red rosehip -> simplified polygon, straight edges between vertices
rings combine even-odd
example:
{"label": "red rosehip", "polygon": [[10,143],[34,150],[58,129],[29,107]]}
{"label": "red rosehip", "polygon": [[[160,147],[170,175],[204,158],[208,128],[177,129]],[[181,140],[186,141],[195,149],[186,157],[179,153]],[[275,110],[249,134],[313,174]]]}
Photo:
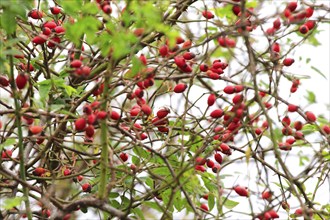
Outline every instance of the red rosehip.
{"label": "red rosehip", "polygon": [[295,1],[291,2],[289,2],[287,6],[287,10],[288,8],[291,12],[295,11],[296,7],[297,9],[297,2]]}
{"label": "red rosehip", "polygon": [[[224,143],[221,143],[219,147],[220,147],[221,152],[227,155],[231,155],[231,148],[229,147],[230,146]],[[232,134],[228,133],[226,133],[230,135]]]}
{"label": "red rosehip", "polygon": [[159,48],[159,52],[162,57],[166,57],[168,55],[169,49],[167,45],[164,45]]}
{"label": "red rosehip", "polygon": [[4,150],[3,152],[2,150],[1,158],[4,159],[12,157],[12,152],[13,154],[12,150]]}
{"label": "red rosehip", "polygon": [[280,18],[277,18],[273,23],[273,28],[275,28],[277,30],[280,28],[281,24]]}
{"label": "red rosehip", "polygon": [[46,170],[45,169],[41,167],[37,167],[33,172],[33,175],[38,176],[40,176],[46,172]]}
{"label": "red rosehip", "polygon": [[65,30],[63,26],[56,26],[58,27],[54,27],[56,28],[54,29],[57,34],[60,34],[65,32]]}
{"label": "red rosehip", "polygon": [[173,90],[175,93],[181,93],[185,91],[187,87],[187,85],[183,83],[180,83],[176,85]]}
{"label": "red rosehip", "polygon": [[214,164],[214,166],[212,168],[212,172],[217,173],[219,172],[221,167],[220,168],[220,164]]}
{"label": "red rosehip", "polygon": [[165,117],[170,113],[170,109],[165,107],[164,107],[160,109],[159,109],[156,114],[158,115],[156,116],[160,119],[161,119]]}
{"label": "red rosehip", "polygon": [[294,63],[294,59],[292,58],[285,58],[283,61],[283,65],[286,66],[290,66]]}
{"label": "red rosehip", "polygon": [[271,200],[272,196],[272,192],[270,191],[266,191],[262,192],[262,199],[267,200]]}
{"label": "red rosehip", "polygon": [[102,11],[107,14],[111,14],[112,12],[112,7],[109,5],[105,5],[102,7]]}
{"label": "red rosehip", "polygon": [[308,18],[312,16],[314,12],[314,8],[313,7],[309,7],[305,9],[306,14],[306,18],[307,16]]}
{"label": "red rosehip", "polygon": [[29,127],[29,131],[33,134],[38,134],[42,132],[43,128],[42,126],[34,125],[30,125]]}
{"label": "red rosehip", "polygon": [[123,162],[126,162],[128,159],[128,154],[126,153],[122,153],[121,152],[120,157]]}
{"label": "red rosehip", "polygon": [[195,163],[195,164],[200,165],[205,165],[206,161],[206,159],[201,157],[197,157]]}
{"label": "red rosehip", "polygon": [[217,109],[213,110],[210,114],[210,116],[213,118],[218,118],[222,117],[224,112],[223,111],[222,109]]}
{"label": "red rosehip", "polygon": [[107,112],[105,111],[98,111],[96,115],[97,119],[102,120],[107,118]]}
{"label": "red rosehip", "polygon": [[78,131],[84,131],[86,126],[86,119],[84,118],[78,118],[75,122],[75,129]]}
{"label": "red rosehip", "polygon": [[152,111],[151,107],[147,104],[145,104],[141,106],[141,110],[145,113],[144,114],[149,116],[150,114],[151,116]]}
{"label": "red rosehip", "polygon": [[322,129],[326,134],[330,134],[330,126],[326,125],[324,125],[323,124]]}
{"label": "red rosehip", "polygon": [[73,60],[70,64],[71,67],[76,68],[80,68],[82,66],[82,62],[79,60]]}
{"label": "red rosehip", "polygon": [[92,138],[94,136],[95,130],[93,125],[88,125],[85,129],[85,133],[87,137]]}
{"label": "red rosehip", "polygon": [[57,15],[57,14],[61,13],[61,9],[58,7],[50,7],[50,10],[53,15]]}
{"label": "red rosehip", "polygon": [[300,26],[299,29],[300,33],[304,34],[308,33],[309,29],[307,25],[304,24]]}
{"label": "red rosehip", "polygon": [[305,115],[308,121],[311,122],[315,122],[316,120],[316,116],[314,115],[315,114],[309,111],[308,111],[304,113],[306,114]]}
{"label": "red rosehip", "polygon": [[66,176],[70,175],[71,174],[71,170],[70,169],[66,169],[63,171],[63,175]]}
{"label": "red rosehip", "polygon": [[307,20],[309,21],[306,21],[304,25],[306,25],[310,31],[312,29],[315,27],[315,21],[311,20]]}
{"label": "red rosehip", "polygon": [[288,111],[291,112],[296,112],[298,110],[298,106],[297,106],[293,104],[289,104],[288,107]]}
{"label": "red rosehip", "polygon": [[114,120],[119,120],[120,118],[120,114],[117,112],[113,110],[110,112],[110,118]]}
{"label": "red rosehip", "polygon": [[205,204],[201,204],[200,207],[202,209],[205,211],[209,211],[208,206]]}
{"label": "red rosehip", "polygon": [[301,130],[303,126],[303,123],[300,121],[296,121],[294,124],[294,128],[297,130]]}
{"label": "red rosehip", "polygon": [[84,184],[80,187],[82,187],[82,191],[85,192],[91,192],[92,187],[91,184],[87,183]]}
{"label": "red rosehip", "polygon": [[195,54],[191,52],[186,52],[183,54],[183,58],[186,60],[190,60],[194,58],[195,56]]}
{"label": "red rosehip", "polygon": [[17,88],[19,89],[23,89],[26,85],[28,81],[28,75],[24,74],[18,74],[18,75],[15,80]]}
{"label": "red rosehip", "polygon": [[286,116],[282,119],[281,123],[282,121],[283,126],[290,126],[291,122],[290,118],[288,117],[290,116]]}
{"label": "red rosehip", "polygon": [[214,164],[214,162],[210,159],[208,159],[206,163],[206,164],[209,168],[213,168]]}
{"label": "red rosehip", "polygon": [[278,43],[274,43],[272,46],[272,51],[279,53],[280,51],[280,45]]}
{"label": "red rosehip", "polygon": [[246,187],[236,186],[233,188],[235,192],[239,195],[244,197],[248,197],[249,195],[249,193]]}
{"label": "red rosehip", "polygon": [[202,165],[196,165],[195,168],[196,172],[197,171],[205,172],[206,170],[206,168]]}
{"label": "red rosehip", "polygon": [[205,10],[205,11],[202,12],[203,17],[207,18],[205,19],[210,19],[214,18],[214,16],[212,12],[210,11]]}
{"label": "red rosehip", "polygon": [[45,43],[48,37],[47,35],[41,34],[39,35],[34,37],[32,40],[33,43],[39,45],[37,44],[41,44]]}
{"label": "red rosehip", "polygon": [[214,104],[216,100],[216,95],[212,93],[212,94],[209,95],[207,100],[208,106],[210,106],[214,105]]}
{"label": "red rosehip", "polygon": [[53,29],[58,26],[57,25],[54,21],[48,21],[44,23],[43,26],[44,27],[46,27],[50,29]]}
{"label": "red rosehip", "polygon": [[183,56],[178,56],[174,57],[174,62],[175,62],[177,66],[182,68],[186,66],[187,65],[185,60]]}
{"label": "red rosehip", "polygon": [[202,72],[206,72],[208,70],[208,66],[206,64],[202,64],[200,65],[200,69]]}
{"label": "red rosehip", "polygon": [[221,154],[217,153],[214,155],[214,159],[220,164],[221,164],[223,159],[222,158]]}
{"label": "red rosehip", "polygon": [[230,86],[226,86],[223,91],[227,94],[232,94],[236,92],[236,90],[234,86],[228,85]]}
{"label": "red rosehip", "polygon": [[6,78],[2,76],[0,76],[0,86],[6,87],[9,86],[9,80]]}
{"label": "red rosehip", "polygon": [[35,9],[31,10],[28,14],[28,16],[34,19],[40,19],[44,16],[43,15],[42,11],[38,11],[37,9]]}

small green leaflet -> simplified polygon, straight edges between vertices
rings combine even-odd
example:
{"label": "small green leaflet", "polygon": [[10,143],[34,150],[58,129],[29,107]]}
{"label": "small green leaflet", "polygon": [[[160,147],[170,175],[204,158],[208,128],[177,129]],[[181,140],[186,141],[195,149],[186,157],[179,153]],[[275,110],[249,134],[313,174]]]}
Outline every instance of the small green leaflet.
{"label": "small green leaflet", "polygon": [[225,200],[224,205],[227,209],[232,209],[238,205],[239,203],[239,202],[234,201],[227,198],[226,197],[222,197],[222,199],[224,202]]}
{"label": "small green leaflet", "polygon": [[0,151],[5,147],[10,146],[16,144],[16,140],[14,139],[8,139],[10,138],[6,139],[6,141],[0,144]]}
{"label": "small green leaflet", "polygon": [[305,97],[310,104],[312,104],[316,103],[316,97],[314,93],[312,91],[306,90],[307,91],[307,95]]}
{"label": "small green leaflet", "polygon": [[328,79],[326,77],[320,70],[313,66],[311,66],[311,70],[312,69],[322,76],[323,78]]}
{"label": "small green leaflet", "polygon": [[15,207],[20,205],[23,200],[24,202],[25,198],[26,197],[15,197],[13,198],[6,198],[8,199],[4,200],[2,206],[1,204],[1,208],[8,210],[9,210]]}

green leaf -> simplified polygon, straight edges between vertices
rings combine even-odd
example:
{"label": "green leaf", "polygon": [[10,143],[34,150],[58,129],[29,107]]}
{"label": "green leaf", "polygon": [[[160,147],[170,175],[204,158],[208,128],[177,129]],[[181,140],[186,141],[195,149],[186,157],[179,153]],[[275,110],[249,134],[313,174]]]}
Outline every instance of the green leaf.
{"label": "green leaf", "polygon": [[161,212],[163,211],[160,206],[160,205],[157,204],[159,203],[153,202],[148,201],[144,203],[145,205],[151,208]]}
{"label": "green leaf", "polygon": [[140,208],[134,208],[133,210],[133,214],[134,212],[138,217],[138,219],[145,220],[144,215],[144,214]]}
{"label": "green leaf", "polygon": [[238,205],[239,203],[239,202],[234,201],[227,198],[226,197],[222,197],[222,199],[224,202],[225,200],[224,205],[227,209],[232,209]]}
{"label": "green leaf", "polygon": [[307,91],[307,95],[305,97],[309,103],[310,104],[316,103],[316,97],[314,93],[312,91],[306,90]]}
{"label": "green leaf", "polygon": [[4,148],[8,146],[10,146],[16,144],[16,141],[17,140],[8,138],[4,141],[6,142],[1,143],[0,146],[0,151]]}
{"label": "green leaf", "polygon": [[4,10],[0,18],[1,24],[0,24],[3,29],[8,33],[6,34],[12,34],[14,33],[16,29],[16,25],[15,14],[10,10]]}
{"label": "green leaf", "polygon": [[25,197],[15,197],[13,198],[8,198],[5,200],[3,202],[1,207],[4,209],[9,210],[15,207],[20,205],[21,203],[21,202],[25,201]]}
{"label": "green leaf", "polygon": [[312,69],[322,76],[323,78],[327,79],[327,78],[320,70],[313,66],[311,66],[311,70]]}
{"label": "green leaf", "polygon": [[42,81],[38,83],[40,99],[42,103],[43,102],[46,101],[47,96],[49,95],[49,91],[51,90],[51,86],[52,86],[51,80],[46,80]]}
{"label": "green leaf", "polygon": [[208,206],[210,211],[214,208],[215,204],[215,198],[213,194],[211,192],[208,196]]}

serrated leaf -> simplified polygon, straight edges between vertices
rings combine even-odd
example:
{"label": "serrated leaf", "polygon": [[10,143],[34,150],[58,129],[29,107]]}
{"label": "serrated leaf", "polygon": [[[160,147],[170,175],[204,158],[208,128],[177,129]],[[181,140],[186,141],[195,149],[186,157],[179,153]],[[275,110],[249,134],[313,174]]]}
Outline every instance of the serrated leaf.
{"label": "serrated leaf", "polygon": [[215,198],[213,194],[211,192],[208,196],[208,203],[209,211],[210,211],[214,208],[215,204]]}

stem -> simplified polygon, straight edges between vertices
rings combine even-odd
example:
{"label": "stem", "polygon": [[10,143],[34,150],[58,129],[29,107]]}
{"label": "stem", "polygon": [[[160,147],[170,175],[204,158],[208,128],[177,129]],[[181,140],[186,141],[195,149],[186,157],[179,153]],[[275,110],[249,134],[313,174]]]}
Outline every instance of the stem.
{"label": "stem", "polygon": [[[108,137],[107,139],[108,131],[106,121],[106,119],[105,119],[101,121],[101,148],[102,146],[101,152],[100,173],[100,179],[99,192],[98,196],[101,200],[105,198],[107,196],[106,187],[107,180],[108,166],[109,161],[108,158],[109,153],[108,144]],[[107,73],[105,76],[104,84],[103,97],[102,96],[103,102],[101,108],[103,111],[107,111],[107,100],[109,88],[109,82],[110,78],[109,73],[111,73],[110,68],[111,70],[111,66],[109,63]]]}
{"label": "stem", "polygon": [[[14,69],[13,56],[11,55],[9,56],[10,66],[10,72],[11,78],[10,82],[13,89],[13,93],[15,108],[15,114],[17,131],[18,139],[18,143],[17,143],[19,150],[19,159],[20,167],[19,169],[20,173],[20,177],[23,182],[26,182],[26,173],[24,156],[23,139],[23,135],[21,121],[20,105],[18,99],[18,95],[16,89],[16,85],[14,79]],[[26,213],[29,220],[32,220],[32,214],[30,209],[29,196],[29,191],[27,187],[23,185],[23,194],[25,198]]]}

